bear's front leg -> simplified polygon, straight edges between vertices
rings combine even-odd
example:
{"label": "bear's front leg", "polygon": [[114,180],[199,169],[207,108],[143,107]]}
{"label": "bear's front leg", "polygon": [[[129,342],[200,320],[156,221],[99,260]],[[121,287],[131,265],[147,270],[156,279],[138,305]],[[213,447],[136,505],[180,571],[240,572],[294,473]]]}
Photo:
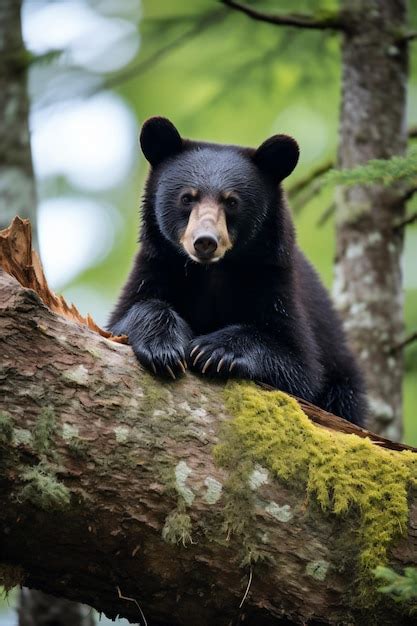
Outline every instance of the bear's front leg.
{"label": "bear's front leg", "polygon": [[305,350],[300,342],[283,341],[279,336],[260,331],[253,326],[233,325],[206,335],[197,336],[191,341],[188,354],[188,362],[190,369],[207,376],[224,379],[231,378],[247,379],[265,383],[273,387],[312,401],[322,384],[322,368],[307,344]]}
{"label": "bear's front leg", "polygon": [[186,371],[186,351],[192,336],[192,332],[186,322],[165,302],[156,299],[135,303],[122,318],[109,328],[115,334],[126,334],[137,359],[145,368],[157,375],[165,377],[169,376],[174,379]]}

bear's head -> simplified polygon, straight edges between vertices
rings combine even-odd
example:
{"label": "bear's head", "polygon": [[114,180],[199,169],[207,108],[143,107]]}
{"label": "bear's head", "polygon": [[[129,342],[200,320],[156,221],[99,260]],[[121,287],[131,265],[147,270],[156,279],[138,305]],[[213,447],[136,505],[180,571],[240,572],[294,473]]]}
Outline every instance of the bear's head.
{"label": "bear's head", "polygon": [[280,182],[292,172],[298,162],[299,150],[296,141],[287,135],[276,135],[268,139],[256,149],[191,141],[182,138],[173,124],[165,118],[155,117],[145,122],[141,132],[140,141],[143,153],[151,165],[152,207],[159,230],[171,243],[198,263],[213,263],[222,259],[226,253],[240,252],[261,230],[271,213],[280,210],[276,203],[281,201]]}

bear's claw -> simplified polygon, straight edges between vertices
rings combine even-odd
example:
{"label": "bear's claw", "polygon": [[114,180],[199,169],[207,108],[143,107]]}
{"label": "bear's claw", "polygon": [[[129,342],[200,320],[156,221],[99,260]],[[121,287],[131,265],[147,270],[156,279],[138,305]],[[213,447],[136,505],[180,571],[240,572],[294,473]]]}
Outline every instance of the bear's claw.
{"label": "bear's claw", "polygon": [[140,364],[155,375],[176,380],[182,375],[186,373],[186,367],[185,352],[182,346],[169,346],[166,344],[162,346],[153,346],[149,347],[142,344],[133,344],[132,347],[137,358]]}
{"label": "bear's claw", "polygon": [[191,350],[190,354],[190,358],[192,357],[194,353],[198,350],[200,346],[198,345],[197,345]]}
{"label": "bear's claw", "polygon": [[220,360],[217,367],[217,373],[220,373],[220,371],[224,362],[225,358],[224,355]]}
{"label": "bear's claw", "polygon": [[166,365],[166,368],[170,375],[173,379],[174,380],[176,380],[176,377],[173,371],[169,365]]}
{"label": "bear's claw", "polygon": [[186,373],[187,365],[185,361],[180,361],[182,360],[178,359],[177,362],[183,374],[185,374]]}
{"label": "bear's claw", "polygon": [[206,351],[205,349],[204,349],[200,351],[195,358],[192,364],[194,365],[192,366],[195,366],[198,360]]}
{"label": "bear's claw", "polygon": [[246,357],[246,355],[240,354],[240,350],[236,350],[221,338],[208,335],[196,338],[191,342],[190,349],[188,356],[188,364],[191,369],[201,374],[213,377],[226,378],[230,376],[246,378],[251,378],[250,363]]}

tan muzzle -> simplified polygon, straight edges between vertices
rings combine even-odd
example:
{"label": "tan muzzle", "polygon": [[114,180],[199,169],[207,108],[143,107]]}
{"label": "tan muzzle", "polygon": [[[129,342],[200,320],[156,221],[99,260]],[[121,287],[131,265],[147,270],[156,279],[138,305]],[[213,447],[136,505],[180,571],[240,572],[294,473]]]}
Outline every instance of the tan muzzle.
{"label": "tan muzzle", "polygon": [[219,261],[232,246],[227,228],[226,218],[225,213],[223,208],[219,207],[217,203],[205,201],[196,205],[191,212],[186,229],[180,241],[187,253],[194,260],[203,263]]}

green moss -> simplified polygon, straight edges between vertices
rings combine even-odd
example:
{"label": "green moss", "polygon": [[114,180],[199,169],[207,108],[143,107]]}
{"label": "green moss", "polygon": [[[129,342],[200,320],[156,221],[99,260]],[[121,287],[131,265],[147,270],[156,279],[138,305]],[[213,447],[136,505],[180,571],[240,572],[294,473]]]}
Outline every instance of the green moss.
{"label": "green moss", "polygon": [[162,537],[167,543],[176,544],[181,544],[185,547],[189,544],[193,544],[191,530],[192,532],[192,525],[190,516],[184,512],[176,510],[167,516],[162,532]]}
{"label": "green moss", "polygon": [[22,567],[18,565],[13,565],[4,563],[0,563],[0,586],[3,587],[7,595],[14,587],[23,585],[25,575],[24,571]]}
{"label": "green moss", "polygon": [[56,417],[53,408],[48,406],[48,407],[43,408],[37,418],[33,433],[33,446],[36,452],[40,454],[44,454],[49,450],[51,441],[52,434],[54,433],[56,425]]}
{"label": "green moss", "polygon": [[144,393],[139,410],[140,414],[147,418],[152,417],[155,410],[165,407],[168,400],[168,392],[167,383],[157,380],[147,373],[142,373],[140,383]]}
{"label": "green moss", "polygon": [[[407,530],[408,514],[408,503],[407,499],[409,488],[417,484],[417,455],[410,452],[401,453],[380,448],[366,439],[326,430],[314,425],[303,412],[296,401],[282,392],[265,392],[253,385],[245,383],[228,384],[225,391],[227,408],[235,419],[224,426],[223,441],[216,447],[215,456],[221,466],[231,469],[238,458],[241,464],[260,462],[278,477],[297,488],[304,488],[310,497],[318,503],[322,510],[342,516],[353,514],[356,520],[360,555],[359,574],[364,579],[371,579],[373,570],[376,566],[387,562],[387,551],[394,540]],[[239,501],[237,497],[233,507],[233,515],[228,514],[235,532],[245,531],[239,525]]]}
{"label": "green moss", "polygon": [[12,442],[13,436],[13,429],[12,420],[10,415],[4,412],[0,412],[0,446],[6,446]]}
{"label": "green moss", "polygon": [[71,455],[76,458],[80,460],[84,460],[88,458],[88,445],[86,441],[74,438],[67,442],[67,448]]}
{"label": "green moss", "polygon": [[176,506],[167,517],[162,532],[162,537],[166,542],[174,544],[181,544],[185,546],[192,543],[192,522],[190,517],[187,512],[187,508],[192,505],[195,495],[186,484],[187,478],[192,471],[184,461],[180,461],[174,467],[172,458],[164,453],[156,454],[153,470],[156,478],[164,487],[164,498],[176,500]]}
{"label": "green moss", "polygon": [[66,422],[62,424],[62,433],[61,435],[66,444],[67,449],[73,457],[80,460],[88,458],[88,449],[89,447],[87,442],[79,437],[79,431],[78,427],[72,424]]}
{"label": "green moss", "polygon": [[22,480],[24,484],[17,494],[16,499],[20,502],[29,502],[35,506],[46,511],[51,510],[62,510],[67,508],[70,503],[70,493],[66,486],[59,482],[54,474],[48,466],[39,465],[23,471]]}
{"label": "green moss", "polygon": [[255,493],[251,486],[251,479],[255,466],[253,458],[247,454],[242,454],[242,442],[236,430],[227,427],[226,442],[215,447],[215,456],[222,466],[229,470],[229,474],[223,485],[222,500],[222,522],[219,534],[211,539],[222,543],[224,538],[229,545],[235,539],[239,545],[238,550],[241,568],[259,561],[271,559],[266,550],[261,554],[258,547],[260,542],[256,534],[256,526],[254,522],[255,510]]}
{"label": "green moss", "polygon": [[1,475],[11,468],[12,468],[15,463],[16,457],[16,450],[12,445],[14,436],[14,432],[12,418],[7,412],[0,412],[0,469]]}

